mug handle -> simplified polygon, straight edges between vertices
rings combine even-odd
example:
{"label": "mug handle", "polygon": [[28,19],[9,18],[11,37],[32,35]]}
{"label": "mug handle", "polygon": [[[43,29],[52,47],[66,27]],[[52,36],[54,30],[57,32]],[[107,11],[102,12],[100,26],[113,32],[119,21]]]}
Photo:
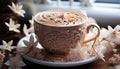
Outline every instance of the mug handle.
{"label": "mug handle", "polygon": [[97,30],[97,34],[93,37],[87,40],[83,41],[83,45],[84,44],[94,40],[98,38],[100,34],[100,30],[98,26],[93,24],[89,25],[87,27],[87,32],[88,34],[91,27],[95,27]]}

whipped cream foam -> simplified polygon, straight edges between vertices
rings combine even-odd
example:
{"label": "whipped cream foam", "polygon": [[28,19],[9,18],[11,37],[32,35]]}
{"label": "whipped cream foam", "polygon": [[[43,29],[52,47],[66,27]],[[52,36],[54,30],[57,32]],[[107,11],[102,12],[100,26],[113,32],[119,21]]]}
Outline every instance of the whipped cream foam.
{"label": "whipped cream foam", "polygon": [[57,10],[55,11],[46,11],[38,13],[35,17],[35,21],[36,21],[41,24],[51,26],[56,26],[60,27],[69,26],[73,26],[81,24],[86,22],[87,20],[87,16],[82,13],[71,11],[65,11]]}

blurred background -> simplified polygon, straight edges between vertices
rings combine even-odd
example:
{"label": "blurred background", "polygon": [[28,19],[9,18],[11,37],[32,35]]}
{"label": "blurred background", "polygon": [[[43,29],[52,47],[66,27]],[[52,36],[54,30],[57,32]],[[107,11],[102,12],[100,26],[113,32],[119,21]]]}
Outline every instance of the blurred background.
{"label": "blurred background", "polygon": [[100,26],[101,27],[107,27],[107,25],[111,25],[113,27],[117,25],[118,24],[120,24],[120,0],[19,0],[19,4],[20,3],[24,5],[24,10],[26,10],[27,14],[26,12],[26,17],[28,17],[28,19],[32,17],[29,16],[33,16],[37,13],[41,11],[57,9],[66,9],[78,11],[82,11],[87,13],[88,17],[91,17],[95,19]]}

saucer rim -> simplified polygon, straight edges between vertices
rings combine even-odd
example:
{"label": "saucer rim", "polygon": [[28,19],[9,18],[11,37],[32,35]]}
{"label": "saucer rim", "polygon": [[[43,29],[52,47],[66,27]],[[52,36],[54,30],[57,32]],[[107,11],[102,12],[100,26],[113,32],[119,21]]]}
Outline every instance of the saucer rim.
{"label": "saucer rim", "polygon": [[52,67],[69,67],[81,65],[87,64],[92,62],[98,59],[97,58],[96,56],[88,58],[89,59],[79,60],[81,61],[68,62],[56,62],[46,61],[38,59],[33,58],[26,55],[23,57],[23,58],[29,61],[37,64],[44,65]]}
{"label": "saucer rim", "polygon": [[[46,61],[34,58],[31,57],[27,55],[23,56],[23,58],[34,63],[48,66],[57,67],[69,67],[81,65],[87,64],[92,62],[96,60],[97,60],[97,56],[94,56],[87,59],[84,59],[79,61],[75,61],[71,62],[73,61],[67,62],[58,62]],[[21,47],[25,45],[23,45],[23,40],[25,40],[29,38],[30,36],[31,35],[35,36],[35,34],[33,33],[31,34],[22,38],[18,41],[17,47]],[[38,43],[37,47],[40,48],[42,48],[42,46]],[[35,38],[35,37],[34,36],[34,38]]]}

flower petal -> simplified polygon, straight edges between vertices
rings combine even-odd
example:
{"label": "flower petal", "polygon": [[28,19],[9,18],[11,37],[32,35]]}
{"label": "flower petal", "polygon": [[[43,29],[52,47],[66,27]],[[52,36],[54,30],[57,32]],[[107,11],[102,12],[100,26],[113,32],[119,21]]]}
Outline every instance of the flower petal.
{"label": "flower petal", "polygon": [[9,23],[14,25],[14,21],[10,18],[9,19]]}
{"label": "flower petal", "polygon": [[39,41],[37,39],[36,42],[34,44],[36,47]]}
{"label": "flower petal", "polygon": [[23,28],[23,31],[26,36],[29,34],[26,24],[25,24]]}
{"label": "flower petal", "polygon": [[108,28],[109,32],[113,32],[115,30],[110,26],[108,24]]}
{"label": "flower petal", "polygon": [[116,25],[118,26],[115,26],[114,30],[118,32],[120,32],[120,25]]}
{"label": "flower petal", "polygon": [[7,45],[7,42],[3,40],[2,41],[3,45]]}
{"label": "flower petal", "polygon": [[9,31],[13,31],[14,29],[10,27],[9,30]]}
{"label": "flower petal", "polygon": [[14,11],[13,7],[9,5],[7,6],[13,11]]}
{"label": "flower petal", "polygon": [[19,33],[20,31],[18,29],[14,29],[13,31]]}
{"label": "flower petal", "polygon": [[2,46],[4,45],[0,45],[0,49],[4,49],[3,48]]}
{"label": "flower petal", "polygon": [[30,43],[34,43],[34,38],[32,34],[30,37]]}
{"label": "flower petal", "polygon": [[33,17],[30,21],[29,19],[29,23],[31,24],[32,27],[34,23]]}
{"label": "flower petal", "polygon": [[16,7],[14,3],[12,1],[12,7],[15,8]]}
{"label": "flower petal", "polygon": [[9,66],[10,65],[10,61],[8,60],[9,61],[5,62],[5,65]]}
{"label": "flower petal", "polygon": [[17,12],[16,11],[17,14],[23,17],[24,17],[23,13]]}
{"label": "flower petal", "polygon": [[23,10],[19,10],[22,12],[20,13],[25,13],[25,11]]}
{"label": "flower petal", "polygon": [[5,24],[7,27],[11,27],[10,26],[6,21]]}
{"label": "flower petal", "polygon": [[8,42],[8,46],[9,44],[10,46],[13,44],[13,40],[12,40]]}
{"label": "flower petal", "polygon": [[25,40],[23,40],[24,44],[27,46],[29,46],[29,42]]}
{"label": "flower petal", "polygon": [[16,5],[19,7],[19,9],[22,9],[23,5],[19,5],[21,6]]}
{"label": "flower petal", "polygon": [[21,26],[19,24],[17,25],[12,26],[13,29],[17,29]]}

